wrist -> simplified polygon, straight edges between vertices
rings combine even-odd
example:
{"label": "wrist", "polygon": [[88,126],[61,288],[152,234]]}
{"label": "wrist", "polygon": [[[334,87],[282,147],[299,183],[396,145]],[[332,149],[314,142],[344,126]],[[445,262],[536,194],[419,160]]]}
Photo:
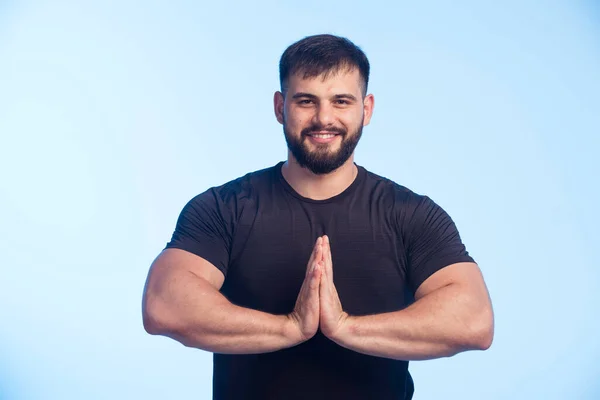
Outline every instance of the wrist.
{"label": "wrist", "polygon": [[282,333],[287,347],[291,347],[301,343],[307,340],[303,336],[301,331],[299,327],[299,323],[297,315],[293,313],[282,316]]}
{"label": "wrist", "polygon": [[338,326],[336,330],[331,334],[329,338],[336,343],[341,344],[345,342],[347,338],[351,335],[351,329],[353,322],[354,324],[355,317],[351,316],[347,313],[343,312],[340,318]]}

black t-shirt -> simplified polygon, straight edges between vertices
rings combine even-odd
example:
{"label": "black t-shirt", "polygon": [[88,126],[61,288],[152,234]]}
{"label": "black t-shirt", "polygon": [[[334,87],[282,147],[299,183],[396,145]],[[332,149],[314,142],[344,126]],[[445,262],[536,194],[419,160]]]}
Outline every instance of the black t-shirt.
{"label": "black t-shirt", "polygon": [[[344,192],[327,200],[313,200],[300,196],[283,177],[280,164],[251,173],[218,187],[213,187],[190,200],[181,211],[173,237],[166,247],[183,249],[204,258],[223,272],[226,277],[221,291],[233,304],[274,314],[286,314],[292,311],[305,275],[308,260],[317,237],[326,234],[330,237],[335,285],[345,312],[356,316],[401,310],[410,304],[419,285],[437,270],[454,263],[474,261],[468,253],[450,216],[432,200],[358,166],[358,176]],[[213,398],[218,399],[410,399],[414,390],[406,361],[370,356],[341,347],[318,332],[312,339],[294,347],[270,353],[246,355],[213,354]]]}

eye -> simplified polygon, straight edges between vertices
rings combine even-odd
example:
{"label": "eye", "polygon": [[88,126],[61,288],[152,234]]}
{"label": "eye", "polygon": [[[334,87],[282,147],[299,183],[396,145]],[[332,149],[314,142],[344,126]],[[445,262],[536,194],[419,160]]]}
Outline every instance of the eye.
{"label": "eye", "polygon": [[313,101],[309,99],[303,99],[298,101],[298,104],[304,105],[308,105],[313,103]]}

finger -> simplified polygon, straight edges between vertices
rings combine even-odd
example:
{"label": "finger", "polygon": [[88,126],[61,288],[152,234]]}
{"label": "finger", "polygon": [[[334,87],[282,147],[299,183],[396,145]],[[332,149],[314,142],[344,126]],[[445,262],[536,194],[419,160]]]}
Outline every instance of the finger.
{"label": "finger", "polygon": [[320,264],[320,284],[322,283],[321,281],[325,279],[326,279],[326,267],[324,263],[322,261]]}
{"label": "finger", "polygon": [[319,247],[321,244],[322,243],[322,239],[320,238],[318,238],[314,245],[313,250],[311,254],[311,257],[309,261],[310,264],[309,265],[316,261],[318,261],[317,255]]}
{"label": "finger", "polygon": [[326,289],[329,284],[329,278],[330,272],[326,262],[324,260],[322,263],[322,270],[321,274],[322,280],[322,284]]}
{"label": "finger", "polygon": [[322,241],[323,240],[319,237],[316,241],[307,264],[306,274],[308,277],[308,275],[313,269],[315,261],[318,261],[317,253],[320,245]]}
{"label": "finger", "polygon": [[319,263],[315,263],[315,265],[313,269],[313,273],[311,274],[310,285],[311,291],[314,291],[318,289],[320,284],[320,280],[322,268],[320,264]]}
{"label": "finger", "polygon": [[328,298],[328,282],[327,280],[325,268],[323,268],[319,285],[319,294],[321,307],[324,307],[327,303],[326,299]]}
{"label": "finger", "polygon": [[333,267],[331,249],[330,244],[329,237],[326,236],[324,240],[325,244],[325,249],[324,253],[326,269],[326,276],[328,280],[328,282],[332,284],[333,286]]}
{"label": "finger", "polygon": [[326,260],[325,258],[325,254],[327,247],[327,235],[323,235],[322,237],[321,235],[321,246],[323,249],[323,262],[324,264]]}
{"label": "finger", "polygon": [[317,245],[314,262],[317,263],[324,263],[323,256],[324,258],[324,250],[323,241],[320,237]]}
{"label": "finger", "polygon": [[317,289],[318,289],[323,269],[323,265],[321,265],[317,262],[313,262],[312,267],[311,265],[310,271],[307,275],[304,281],[300,290],[302,298],[310,297],[311,293]]}
{"label": "finger", "polygon": [[320,306],[319,291],[320,279],[320,273],[321,269],[320,266],[316,266],[314,270],[315,272],[312,274],[310,279],[305,286],[305,291],[302,298],[301,302],[303,303],[307,310],[311,310],[317,314]]}

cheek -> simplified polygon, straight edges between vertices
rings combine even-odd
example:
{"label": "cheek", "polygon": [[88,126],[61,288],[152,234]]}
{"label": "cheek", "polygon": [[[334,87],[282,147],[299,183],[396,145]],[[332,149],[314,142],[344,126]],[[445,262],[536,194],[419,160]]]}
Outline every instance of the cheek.
{"label": "cheek", "polygon": [[353,112],[351,113],[347,113],[343,115],[340,116],[339,120],[342,125],[347,129],[350,130],[354,129],[359,126],[362,126],[363,119],[362,118],[362,113],[359,113]]}
{"label": "cheek", "polygon": [[359,110],[353,115],[352,126],[362,126],[364,121],[364,111],[362,108]]}
{"label": "cheek", "polygon": [[295,110],[286,110],[285,119],[286,125],[293,131],[297,130],[301,130],[305,127],[310,123],[310,117],[306,115],[306,113],[299,112]]}

